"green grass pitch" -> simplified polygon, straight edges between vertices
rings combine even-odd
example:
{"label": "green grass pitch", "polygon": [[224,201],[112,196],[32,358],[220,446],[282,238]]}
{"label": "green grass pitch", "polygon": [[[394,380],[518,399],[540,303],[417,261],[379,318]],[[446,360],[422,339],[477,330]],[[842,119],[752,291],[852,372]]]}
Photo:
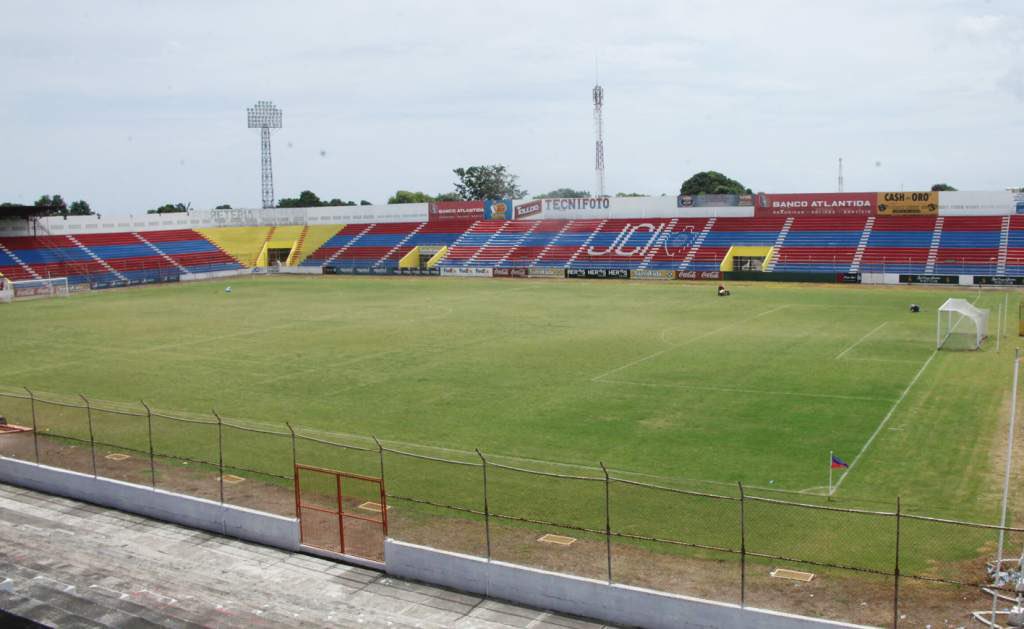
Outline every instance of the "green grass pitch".
{"label": "green grass pitch", "polygon": [[[1006,292],[955,289],[761,284],[734,285],[731,298],[716,298],[713,285],[681,282],[269,277],[135,288],[14,304],[0,309],[3,331],[2,385],[122,401],[145,399],[163,408],[204,413],[213,407],[229,416],[276,423],[291,422],[313,428],[458,451],[471,451],[596,468],[599,461],[639,480],[667,480],[705,489],[741,481],[755,489],[821,494],[826,489],[829,450],[853,464],[836,497],[890,505],[898,494],[913,512],[994,521],[1017,318],[1012,316],[999,354],[991,338],[980,352],[934,352],[936,307],[948,296],[963,296],[992,311],[991,332]],[[1009,293],[1009,312],[1017,313],[1017,294]],[[922,314],[910,314],[909,303],[920,303]]]}

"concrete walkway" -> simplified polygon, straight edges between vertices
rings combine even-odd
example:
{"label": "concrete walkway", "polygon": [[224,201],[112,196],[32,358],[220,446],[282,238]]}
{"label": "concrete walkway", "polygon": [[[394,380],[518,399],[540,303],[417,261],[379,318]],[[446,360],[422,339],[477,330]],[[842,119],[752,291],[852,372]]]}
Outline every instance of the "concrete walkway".
{"label": "concrete walkway", "polygon": [[[0,609],[45,625],[60,627],[274,627],[278,626],[548,628],[598,629],[602,625],[579,619],[508,604],[430,586],[388,578],[378,572],[260,546],[15,487],[0,485]],[[0,611],[0,626],[10,622]]]}

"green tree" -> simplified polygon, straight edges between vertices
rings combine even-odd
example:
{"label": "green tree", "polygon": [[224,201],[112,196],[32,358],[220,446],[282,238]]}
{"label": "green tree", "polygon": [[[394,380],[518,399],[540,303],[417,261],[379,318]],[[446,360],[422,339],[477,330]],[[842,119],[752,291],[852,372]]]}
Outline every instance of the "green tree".
{"label": "green tree", "polygon": [[43,195],[35,201],[34,206],[37,207],[48,207],[53,208],[53,215],[57,215],[65,217],[68,216],[68,207],[61,195],[57,194],[52,196],[47,195]]}
{"label": "green tree", "polygon": [[325,203],[322,203],[322,205],[331,206],[354,206],[357,204],[352,201],[343,201],[338,198],[332,198],[331,200]]}
{"label": "green tree", "polygon": [[932,191],[956,191],[958,189],[946,183],[936,183],[931,188]]}
{"label": "green tree", "polygon": [[681,184],[680,194],[685,195],[714,194],[752,194],[751,190],[739,182],[730,178],[723,174],[715,171],[698,172]]}
{"label": "green tree", "polygon": [[223,204],[216,206],[215,210],[216,209],[232,209],[232,206],[229,204]]}
{"label": "green tree", "polygon": [[456,192],[446,192],[444,193],[435,194],[434,201],[445,202],[459,201],[463,198]]}
{"label": "green tree", "polygon": [[361,200],[359,204],[361,206],[366,206],[373,205],[373,203],[367,200]]}
{"label": "green tree", "polygon": [[155,209],[151,209],[147,211],[147,214],[157,214],[180,213],[188,212],[190,206],[182,203],[177,203],[175,204],[165,204]]}
{"label": "green tree", "polygon": [[82,216],[93,215],[94,213],[88,203],[83,200],[78,200],[73,202],[72,202],[68,209],[68,215]]}
{"label": "green tree", "polygon": [[432,202],[434,198],[424,192],[416,191],[398,190],[395,194],[388,199],[387,204],[395,204]]}
{"label": "green tree", "polygon": [[471,200],[513,198],[523,198],[527,196],[527,191],[517,186],[518,176],[510,173],[503,164],[472,166],[468,168],[458,168],[453,171],[459,179],[455,184],[455,191],[462,200]]}
{"label": "green tree", "polygon": [[303,190],[297,198],[283,198],[278,201],[278,208],[291,208],[314,207],[318,207],[326,205],[316,194],[309,190]]}
{"label": "green tree", "polygon": [[615,196],[619,198],[638,197],[644,197],[649,196],[642,193],[638,193],[634,192],[630,193],[618,192]]}
{"label": "green tree", "polygon": [[585,198],[590,197],[590,192],[583,190],[577,190],[570,188],[558,188],[547,193],[535,196],[534,199],[563,198]]}

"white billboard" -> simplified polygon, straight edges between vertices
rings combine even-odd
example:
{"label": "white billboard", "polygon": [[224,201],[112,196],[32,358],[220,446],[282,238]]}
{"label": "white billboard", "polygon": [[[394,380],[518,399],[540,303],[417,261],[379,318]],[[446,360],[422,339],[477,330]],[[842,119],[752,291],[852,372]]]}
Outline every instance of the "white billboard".
{"label": "white billboard", "polygon": [[1015,213],[1015,202],[1013,193],[1005,191],[944,191],[939,193],[939,214],[949,216],[1011,215]]}

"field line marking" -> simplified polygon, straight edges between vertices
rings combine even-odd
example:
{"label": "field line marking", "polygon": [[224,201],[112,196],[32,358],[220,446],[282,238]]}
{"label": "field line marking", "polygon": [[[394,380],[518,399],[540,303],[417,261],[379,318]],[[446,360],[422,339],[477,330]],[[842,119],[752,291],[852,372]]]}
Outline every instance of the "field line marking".
{"label": "field line marking", "polygon": [[789,306],[789,304],[783,305],[744,319],[727,324],[676,344],[672,345],[648,355],[607,371],[592,378],[591,382],[597,382],[607,376],[654,358],[672,350],[702,339],[734,326],[741,324],[778,311]]}
{"label": "field line marking", "polygon": [[846,361],[861,361],[878,362],[895,363],[912,364],[916,365],[920,362],[916,360],[900,359],[873,358],[863,357],[853,357],[851,358],[845,358]]}
{"label": "field line marking", "polygon": [[886,425],[902,402],[938,353],[935,349],[917,372],[914,377],[892,406],[861,449],[848,466],[838,480],[833,486],[832,491],[832,495],[836,492],[842,484],[845,479],[854,468],[878,435]]}
{"label": "field line marking", "polygon": [[837,360],[841,359],[842,357],[861,343],[868,338],[878,331],[888,323],[888,321],[885,321],[878,326],[867,333],[854,343],[838,354],[835,358]]}
{"label": "field line marking", "polygon": [[728,392],[747,393],[761,395],[775,395],[801,397],[835,399],[890,402],[890,398],[880,398],[861,396],[853,396],[833,394],[823,394],[764,390],[684,384],[686,383],[650,383],[621,380],[612,380],[606,379],[602,382],[651,387],[666,387]]}

